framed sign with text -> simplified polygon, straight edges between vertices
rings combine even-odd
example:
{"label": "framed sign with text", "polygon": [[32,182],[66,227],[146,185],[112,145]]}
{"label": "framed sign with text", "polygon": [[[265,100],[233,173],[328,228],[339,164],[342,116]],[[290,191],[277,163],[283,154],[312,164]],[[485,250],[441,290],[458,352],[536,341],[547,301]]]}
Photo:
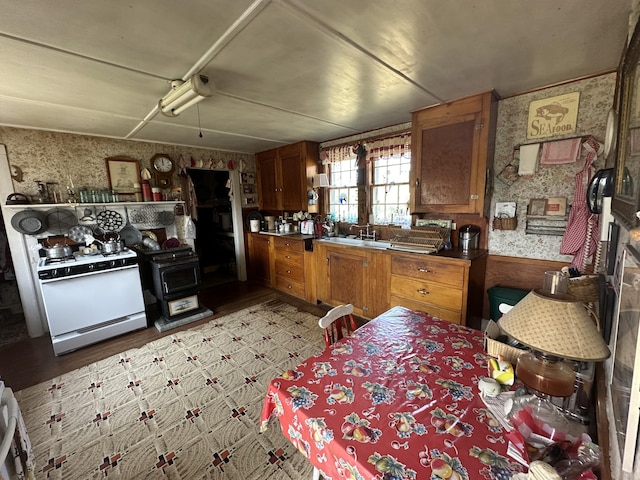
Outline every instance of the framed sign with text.
{"label": "framed sign with text", "polygon": [[576,133],[580,91],[544,99],[530,102],[527,124],[527,139],[537,139],[572,134]]}

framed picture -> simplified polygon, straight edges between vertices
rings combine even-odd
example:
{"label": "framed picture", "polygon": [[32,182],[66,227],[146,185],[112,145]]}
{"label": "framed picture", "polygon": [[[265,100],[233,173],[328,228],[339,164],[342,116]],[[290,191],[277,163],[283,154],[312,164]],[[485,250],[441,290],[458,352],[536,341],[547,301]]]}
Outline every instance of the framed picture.
{"label": "framed picture", "polygon": [[529,206],[528,215],[535,216],[544,216],[546,211],[547,199],[543,198],[539,199],[530,199]]}
{"label": "framed picture", "polygon": [[124,157],[107,157],[106,162],[107,171],[110,189],[122,194],[135,194],[134,184],[141,183],[139,164],[137,160]]}

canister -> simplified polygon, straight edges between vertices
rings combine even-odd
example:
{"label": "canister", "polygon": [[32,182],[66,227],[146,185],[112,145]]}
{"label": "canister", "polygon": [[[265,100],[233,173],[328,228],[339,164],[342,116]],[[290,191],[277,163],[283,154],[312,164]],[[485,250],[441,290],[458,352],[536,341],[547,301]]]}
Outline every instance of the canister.
{"label": "canister", "polygon": [[465,226],[460,227],[458,235],[458,244],[459,248],[463,253],[473,249],[478,249],[479,247],[480,228],[474,225],[463,225]]}

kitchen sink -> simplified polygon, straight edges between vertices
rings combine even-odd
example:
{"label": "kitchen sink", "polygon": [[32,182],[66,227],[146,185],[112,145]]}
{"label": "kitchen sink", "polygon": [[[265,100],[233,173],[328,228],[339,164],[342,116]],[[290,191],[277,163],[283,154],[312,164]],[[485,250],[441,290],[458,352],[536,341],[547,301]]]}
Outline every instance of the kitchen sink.
{"label": "kitchen sink", "polygon": [[382,249],[386,249],[390,246],[390,242],[382,240],[365,240],[357,238],[341,237],[326,237],[321,240],[315,240],[320,241],[336,244],[355,246],[373,248]]}

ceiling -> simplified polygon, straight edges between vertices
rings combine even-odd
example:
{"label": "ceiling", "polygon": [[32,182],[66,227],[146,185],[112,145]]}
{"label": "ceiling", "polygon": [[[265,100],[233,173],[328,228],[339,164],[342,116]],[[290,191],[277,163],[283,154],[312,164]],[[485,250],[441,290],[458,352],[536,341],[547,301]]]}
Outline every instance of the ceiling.
{"label": "ceiling", "polygon": [[[412,110],[492,89],[503,97],[577,78],[615,70],[621,56],[633,0],[539,0],[535,2],[495,0],[219,0],[132,0],[86,1],[0,0],[0,125],[193,146],[252,153],[302,140],[324,141],[409,121]],[[157,103],[169,90],[171,79],[185,79],[198,71],[214,81],[217,93],[173,118],[158,112]]]}

